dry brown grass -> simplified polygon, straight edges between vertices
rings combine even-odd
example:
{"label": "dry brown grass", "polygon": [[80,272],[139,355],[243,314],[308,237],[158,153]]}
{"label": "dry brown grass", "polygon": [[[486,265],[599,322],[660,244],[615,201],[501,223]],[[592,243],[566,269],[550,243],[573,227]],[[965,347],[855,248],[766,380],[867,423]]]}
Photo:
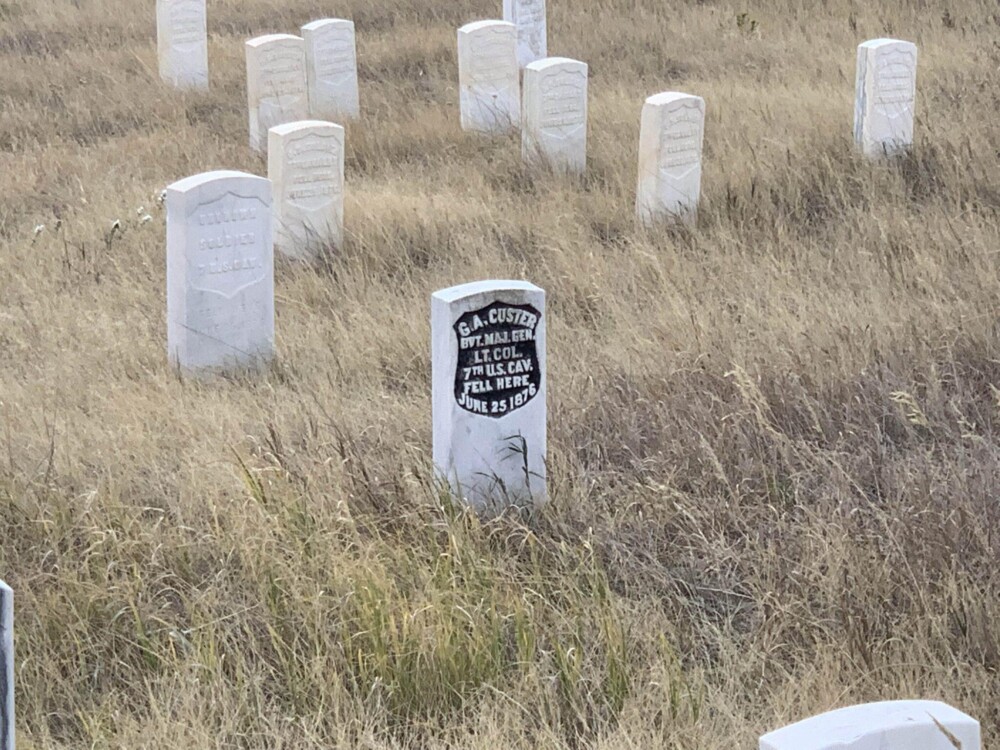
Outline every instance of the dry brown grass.
{"label": "dry brown grass", "polygon": [[[582,185],[524,173],[516,139],[488,142],[459,132],[454,33],[460,23],[498,15],[500,0],[210,1],[212,93],[177,94],[156,81],[152,3],[132,0],[0,0],[0,575],[16,588],[20,748],[215,748],[753,748],[758,733],[845,703],[901,697],[943,698],[982,719],[987,743],[1000,742],[1000,351],[997,322],[1000,191],[1000,14],[993,0],[776,1],[754,8],[731,1],[551,0],[550,49],[591,63],[591,166]],[[151,197],[171,181],[210,168],[265,169],[247,147],[242,40],[260,32],[289,31],[321,15],[353,16],[358,26],[365,120],[348,130],[348,247],[321,268],[278,264],[278,363],[264,378],[187,382],[170,373],[165,359],[164,216]],[[549,291],[551,507],[526,527],[510,519],[483,526],[450,508],[430,489],[429,293],[450,284],[496,276],[529,278]],[[708,101],[704,210],[693,232],[638,232],[632,221],[639,112],[645,95],[674,88]],[[884,34],[920,45],[918,147],[893,168],[863,163],[850,147],[855,45]],[[736,25],[744,10],[759,24],[752,34]],[[139,224],[140,205],[156,220]]]}

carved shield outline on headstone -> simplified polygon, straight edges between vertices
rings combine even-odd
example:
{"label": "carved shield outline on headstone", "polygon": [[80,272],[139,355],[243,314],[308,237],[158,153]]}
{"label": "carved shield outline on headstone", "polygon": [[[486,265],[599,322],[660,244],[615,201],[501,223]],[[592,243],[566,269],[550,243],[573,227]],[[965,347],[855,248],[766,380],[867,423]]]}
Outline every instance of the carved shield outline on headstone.
{"label": "carved shield outline on headstone", "polygon": [[286,118],[285,113],[286,108],[283,101],[288,97],[271,96],[261,97],[258,106],[258,113],[261,131],[264,135],[266,142],[267,131],[271,128],[285,123]]}
{"label": "carved shield outline on headstone", "polygon": [[[661,150],[660,155],[660,162],[657,166],[660,179],[675,183],[684,180],[694,171],[701,167],[701,148],[703,121],[700,108],[697,102],[693,101],[684,102],[665,113],[660,135]],[[666,166],[662,163],[668,155],[663,147],[664,135],[672,131],[675,125],[681,121],[690,123],[698,130],[693,137],[696,141],[694,151],[698,158],[685,171],[678,174],[669,172],[674,167]]]}
{"label": "carved shield outline on headstone", "polygon": [[300,119],[300,117],[288,114],[296,109],[303,109],[308,106],[304,98],[308,95],[304,92],[293,94],[284,94],[276,96],[262,96],[258,105],[258,121],[266,143],[267,137],[267,132],[270,128]]}
{"label": "carved shield outline on headstone", "polygon": [[[482,308],[469,311],[458,318],[453,326],[457,351],[454,394],[456,402],[462,409],[476,415],[498,419],[513,413],[524,407],[541,392],[542,378],[537,347],[537,332],[542,313],[529,304],[518,305],[497,300]],[[515,346],[523,353],[523,346],[530,349],[519,359],[528,359],[531,364],[528,386],[483,394],[471,394],[490,405],[485,413],[469,408],[461,399],[467,379],[462,376],[463,369],[475,365],[470,359],[474,352],[499,346]],[[532,336],[530,341],[475,347],[463,352],[461,348],[461,326],[467,324],[474,335],[483,335],[503,330],[526,329],[509,323],[499,324],[489,324],[476,328],[472,322],[477,316],[484,321],[488,321],[490,311],[499,308],[515,309],[534,315],[536,320],[531,328]],[[490,380],[510,374],[509,373],[495,373],[479,379]],[[523,396],[523,402],[516,406],[506,407],[518,396]],[[496,365],[502,363],[491,362],[483,365]],[[501,403],[505,407],[500,410]]]}
{"label": "carved shield outline on headstone", "polygon": [[[874,97],[880,114],[890,120],[894,120],[911,113],[913,101],[913,92],[915,88],[916,64],[912,52],[901,49],[893,49],[877,57],[873,79],[875,88]],[[900,102],[888,104],[878,103],[878,99],[881,89],[883,78],[887,73],[901,71],[905,72],[908,80],[908,101],[904,104]]]}
{"label": "carved shield outline on headstone", "polygon": [[[514,91],[516,78],[513,83],[506,67],[494,62],[510,51],[510,40],[506,29],[486,28],[477,33],[473,43],[480,46],[472,57],[477,64],[469,72],[470,83],[467,88],[471,101],[471,105],[476,111],[473,121],[487,123],[494,129],[504,129],[513,126],[512,118],[507,108],[510,104],[510,100],[518,95]],[[516,50],[510,64],[513,69],[517,69]]]}
{"label": "carved shield outline on headstone", "polygon": [[[545,76],[546,80],[540,81],[543,91],[555,92],[564,89],[572,88],[574,98],[578,101],[585,92],[587,80],[587,73],[580,70],[569,70],[563,69]],[[581,114],[583,120],[575,125],[567,125],[545,126],[543,117],[541,131],[545,136],[561,140],[568,140],[587,127],[586,109],[586,101],[584,97],[584,110]],[[563,101],[562,97],[556,97],[551,93],[543,98],[547,101]]]}
{"label": "carved shield outline on headstone", "polygon": [[[332,87],[339,87],[353,78],[357,66],[354,35],[348,28],[338,27],[334,27],[322,31],[315,43],[316,68],[315,72],[321,84]],[[343,57],[339,53],[348,52],[350,57],[348,65],[342,71],[331,76],[322,72],[322,62],[330,57],[331,51],[336,52],[338,58]]]}
{"label": "carved shield outline on headstone", "polygon": [[[339,165],[340,155],[340,140],[334,133],[324,134],[313,132],[294,137],[286,146],[286,154],[294,149],[299,150],[294,158],[289,158],[286,166],[291,168],[291,172],[295,171],[295,161],[303,156],[312,154],[317,159],[333,160],[332,165],[320,168],[328,171],[335,194],[342,189]],[[326,210],[334,200],[334,194],[326,196],[320,195],[297,199],[287,198],[287,204],[306,214]],[[332,141],[333,148],[326,142]]]}
{"label": "carved shield outline on headstone", "polygon": [[176,30],[178,23],[183,22],[197,22],[199,29],[198,37],[192,40],[184,41],[178,41],[175,33],[170,34],[174,49],[180,52],[187,51],[197,51],[206,46],[207,42],[204,26],[206,19],[206,10],[204,0],[181,0],[168,7],[169,21],[172,30]]}
{"label": "carved shield outline on headstone", "polygon": [[[296,42],[287,40],[273,42],[260,52],[259,68],[260,72],[260,88],[259,92],[261,115],[263,121],[265,109],[282,111],[292,106],[297,99],[303,99],[308,95],[304,67],[305,63],[304,52]],[[298,89],[291,91],[274,85],[274,78],[292,73],[292,79]],[[284,123],[270,123],[271,126]]]}
{"label": "carved shield outline on headstone", "polygon": [[[161,74],[175,86],[188,86],[203,87],[208,85],[207,54],[206,8],[204,0],[180,0],[165,6],[165,22],[169,29],[162,39],[158,37],[158,45],[165,43],[167,47],[160,47]],[[178,29],[182,25],[194,33],[179,39]]]}
{"label": "carved shield outline on headstone", "polygon": [[[197,283],[195,274],[189,274],[190,288],[196,291],[218,295],[226,299],[232,299],[248,288],[267,279],[268,268],[263,264],[263,259],[259,259],[257,266],[251,266],[244,269],[227,271],[223,273],[241,273],[240,284],[229,292],[209,283]],[[191,226],[188,230],[189,234],[201,228],[194,219],[199,213],[222,209],[231,211],[234,199],[254,201],[259,215],[271,211],[271,207],[254,195],[244,195],[234,192],[228,192],[214,200],[195,206],[187,219]],[[188,266],[199,266],[198,260],[205,260],[204,253],[214,253],[213,259],[218,258],[218,252],[227,248],[214,248],[210,250],[202,250],[195,244],[191,251],[198,257],[187,257]],[[255,231],[260,228],[259,219],[254,219]],[[246,247],[255,247],[261,239],[255,237],[255,243]],[[207,273],[202,276],[210,281],[213,274]],[[242,246],[237,243],[231,247],[238,248]],[[225,234],[224,224],[219,224]]]}
{"label": "carved shield outline on headstone", "polygon": [[[512,87],[506,70],[492,62],[504,56],[509,50],[510,43],[506,29],[487,28],[479,31],[476,35],[473,43],[479,46],[472,58],[477,64],[470,70],[473,86],[478,92],[492,91],[495,95],[508,92]],[[484,74],[495,74],[495,77],[480,77]],[[512,65],[517,65],[515,57]]]}

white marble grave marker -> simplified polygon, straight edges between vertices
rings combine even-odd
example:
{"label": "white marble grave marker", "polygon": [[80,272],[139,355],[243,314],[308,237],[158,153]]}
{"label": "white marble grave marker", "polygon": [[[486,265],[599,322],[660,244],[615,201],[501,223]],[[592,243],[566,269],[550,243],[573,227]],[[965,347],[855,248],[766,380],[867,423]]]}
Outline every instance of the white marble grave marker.
{"label": "white marble grave marker", "polygon": [[547,165],[557,171],[579,174],[585,172],[587,151],[588,67],[585,63],[565,58],[548,58],[529,64],[524,70],[524,82],[522,144],[522,156],[526,162],[538,165]]}
{"label": "white marble grave marker", "polygon": [[955,708],[937,701],[905,700],[865,704],[829,712],[794,724],[761,737],[759,746],[760,750],[981,750],[980,726],[978,722]]}
{"label": "white marble grave marker", "polygon": [[271,180],[240,172],[218,171],[199,174],[177,182],[167,188],[167,314],[168,356],[171,364],[191,373],[206,369],[256,366],[271,358],[274,350],[274,303]]}
{"label": "white marble grave marker", "polygon": [[308,101],[304,39],[286,34],[273,34],[249,40],[245,43],[246,57],[250,144],[257,151],[262,152],[267,148],[268,131],[271,127],[290,122],[307,119],[309,106]]}
{"label": "white marble grave marker", "polygon": [[5,583],[0,580],[0,750],[14,750],[15,742],[14,659],[13,621],[13,590]]}
{"label": "white marble grave marker", "polygon": [[501,133],[516,129],[520,123],[520,70],[517,60],[517,32],[513,24],[501,21],[482,21],[468,24],[458,30],[458,45],[461,123],[463,130],[490,133]]}
{"label": "white marble grave marker", "polygon": [[700,97],[674,92],[666,92],[648,97],[642,110],[639,155],[639,171],[636,208],[638,217],[647,225],[672,217],[693,221],[700,197],[702,150],[704,130],[705,102]]}
{"label": "white marble grave marker", "polygon": [[283,254],[300,259],[316,257],[327,247],[341,247],[343,242],[345,139],[344,127],[328,122],[307,120],[273,127],[269,132],[268,174],[273,186],[273,206],[275,245]]}
{"label": "white marble grave marker", "polygon": [[526,506],[542,504],[546,496],[546,340],[545,291],[529,283],[518,281],[485,281],[448,288],[432,296],[433,455],[436,470],[450,485],[453,491],[478,511],[496,511],[511,505]]}
{"label": "white marble grave marker", "polygon": [[309,105],[309,116],[315,119],[341,123],[346,120],[357,119],[360,115],[360,104],[355,35],[355,27],[352,21],[340,19],[325,19],[312,22],[302,27],[302,36],[305,42]]}
{"label": "white marble grave marker", "polygon": [[858,46],[854,134],[855,140],[866,156],[873,157],[896,154],[909,148],[913,144],[916,86],[917,46],[909,42],[890,39],[875,39]]}
{"label": "white marble grave marker", "polygon": [[503,0],[503,20],[513,23],[517,29],[518,41],[518,61],[521,69],[533,62],[547,57],[546,0]]}
{"label": "white marble grave marker", "polygon": [[160,76],[166,82],[178,88],[207,89],[209,85],[206,0],[157,0],[156,6],[158,59]]}

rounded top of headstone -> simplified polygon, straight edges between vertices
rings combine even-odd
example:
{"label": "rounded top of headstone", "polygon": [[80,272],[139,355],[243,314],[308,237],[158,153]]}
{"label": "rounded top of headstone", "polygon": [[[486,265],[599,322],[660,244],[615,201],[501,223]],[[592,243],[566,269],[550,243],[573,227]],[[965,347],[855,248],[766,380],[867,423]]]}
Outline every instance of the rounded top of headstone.
{"label": "rounded top of headstone", "polygon": [[680,92],[662,92],[651,96],[646,99],[646,104],[654,106],[661,106],[666,105],[680,101],[695,101],[702,105],[704,104],[704,98],[697,96]]}
{"label": "rounded top of headstone", "polygon": [[12,588],[2,580],[0,580],[0,592],[11,594],[13,593]]}
{"label": "rounded top of headstone", "polygon": [[284,136],[309,130],[318,130],[342,131],[345,129],[340,125],[329,121],[313,120],[301,120],[272,127],[269,132],[273,132],[280,136]]}
{"label": "rounded top of headstone", "polygon": [[345,27],[354,28],[354,21],[346,19],[331,19],[321,19],[313,21],[302,26],[302,31],[315,31],[330,27]]}
{"label": "rounded top of headstone", "polygon": [[249,40],[244,44],[248,47],[259,47],[278,42],[293,41],[303,41],[301,37],[289,34],[282,33],[278,34],[272,34],[259,36]]}
{"label": "rounded top of headstone", "polygon": [[458,285],[438,291],[433,294],[433,298],[449,303],[464,299],[482,295],[489,295],[507,292],[540,293],[544,294],[544,290],[530,282],[515,280],[487,280]]}
{"label": "rounded top of headstone", "polygon": [[469,34],[488,29],[510,28],[516,31],[516,26],[512,23],[501,20],[482,20],[469,23],[459,28],[459,32],[465,34]]}
{"label": "rounded top of headstone", "polygon": [[207,185],[220,184],[225,181],[234,181],[239,180],[244,185],[258,187],[269,186],[270,181],[266,178],[243,172],[232,170],[217,170],[198,174],[176,181],[167,187],[167,191],[185,193],[200,189]]}
{"label": "rounded top of headstone", "polygon": [[957,709],[942,702],[925,700],[902,700],[864,704],[840,709],[816,716],[785,727],[763,736],[760,743],[761,750],[823,750],[843,744],[849,747],[866,735],[886,733],[916,725],[925,725],[936,728],[942,726],[952,731],[964,727],[978,731],[978,722]]}
{"label": "rounded top of headstone", "polygon": [[581,61],[569,58],[561,57],[549,57],[534,61],[526,66],[526,70],[539,71],[543,71],[551,68],[563,66],[575,66],[585,71],[587,70],[587,64]]}
{"label": "rounded top of headstone", "polygon": [[911,42],[903,40],[888,38],[878,38],[863,42],[859,46],[863,48],[877,48],[892,45],[901,45],[916,48],[915,44]]}

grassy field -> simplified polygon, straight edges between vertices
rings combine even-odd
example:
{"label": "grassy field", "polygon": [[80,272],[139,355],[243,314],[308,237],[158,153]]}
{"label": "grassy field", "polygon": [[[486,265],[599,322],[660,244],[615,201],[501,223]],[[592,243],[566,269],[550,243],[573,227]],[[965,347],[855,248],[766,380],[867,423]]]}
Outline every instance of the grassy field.
{"label": "grassy field", "polygon": [[[590,169],[579,183],[525,172],[517,139],[482,140],[459,131],[455,28],[500,13],[500,0],[210,0],[211,93],[180,94],[158,83],[152,0],[0,0],[0,573],[17,591],[19,748],[225,748],[752,749],[760,732],[851,702],[908,697],[942,698],[982,720],[987,746],[1000,742],[1000,297],[1000,12],[994,0],[778,0],[750,5],[728,0],[550,0],[550,51],[591,64]],[[262,378],[180,380],[165,362],[165,217],[154,197],[170,182],[208,168],[266,169],[248,147],[243,40],[333,14],[357,21],[364,120],[348,128],[346,248],[324,264],[277,264],[278,362]],[[429,295],[438,288],[489,277],[527,278],[548,290],[551,504],[537,519],[478,523],[434,494],[430,464]],[[644,97],[668,89],[703,95],[708,107],[703,209],[693,230],[638,231],[633,220],[639,114]],[[855,45],[883,35],[919,44],[917,143],[913,155],[892,166],[866,164],[851,147]]]}

